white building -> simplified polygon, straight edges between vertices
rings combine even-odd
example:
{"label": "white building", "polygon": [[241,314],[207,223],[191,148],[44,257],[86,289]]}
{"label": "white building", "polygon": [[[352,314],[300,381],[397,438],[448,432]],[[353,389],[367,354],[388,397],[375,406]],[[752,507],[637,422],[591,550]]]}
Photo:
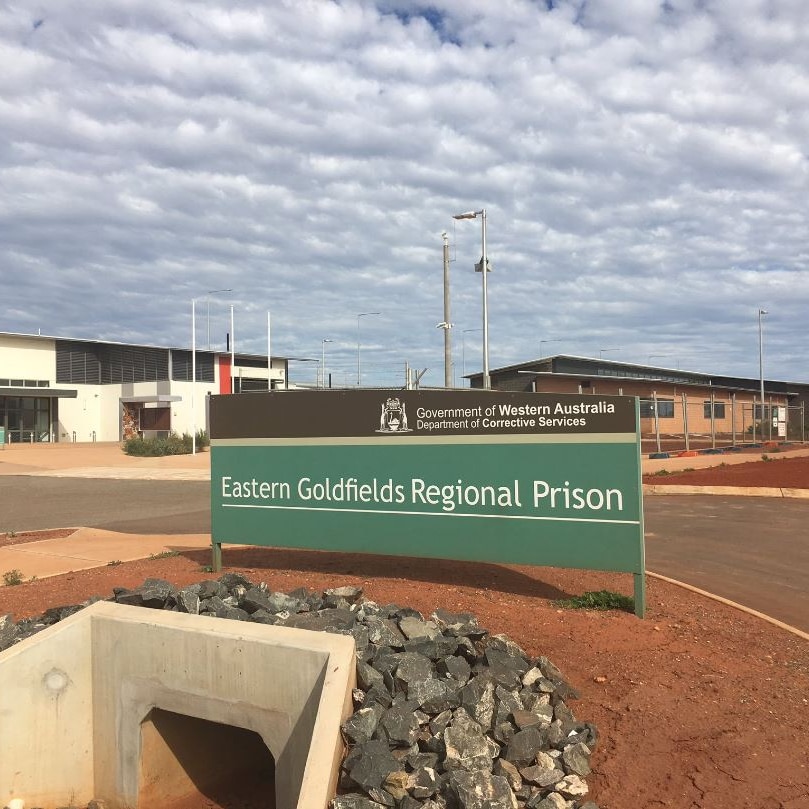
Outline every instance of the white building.
{"label": "white building", "polygon": [[0,333],[0,429],[6,442],[75,441],[117,441],[139,434],[147,437],[172,431],[181,434],[207,428],[207,395],[268,389],[268,375],[273,388],[288,386],[288,359],[273,357],[269,370],[266,356],[203,350],[196,351],[196,386],[192,382],[192,351],[185,349],[8,333]]}

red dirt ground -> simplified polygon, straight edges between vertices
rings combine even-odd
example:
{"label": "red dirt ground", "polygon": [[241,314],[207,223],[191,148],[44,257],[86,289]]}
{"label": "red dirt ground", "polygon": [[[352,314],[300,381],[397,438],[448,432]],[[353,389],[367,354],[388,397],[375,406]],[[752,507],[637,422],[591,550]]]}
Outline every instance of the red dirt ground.
{"label": "red dirt ground", "polygon": [[[437,607],[474,612],[491,632],[508,634],[533,655],[548,655],[582,694],[572,705],[577,717],[597,724],[601,740],[593,757],[589,797],[603,809],[809,809],[809,766],[805,732],[809,717],[809,641],[741,612],[657,579],[647,579],[648,615],[643,621],[628,613],[560,610],[554,600],[590,590],[609,589],[631,595],[632,576],[583,571],[258,548],[224,550],[225,571],[238,570],[275,590],[289,591],[302,585],[315,590],[348,583],[363,586],[367,598],[412,606],[428,614]],[[109,596],[114,586],[135,586],[148,577],[161,577],[180,585],[211,577],[202,570],[211,561],[207,552],[188,552],[174,558],[152,559],[73,573],[0,589],[0,615],[10,611],[18,619],[57,605],[75,603],[95,594]],[[758,485],[797,485],[770,482],[771,469],[789,469],[782,461],[758,464]],[[733,468],[720,468],[714,475],[733,474]],[[199,807],[217,805],[203,800]]]}
{"label": "red dirt ground", "polygon": [[809,488],[809,457],[781,457],[776,453],[762,452],[770,460],[764,461],[760,460],[731,465],[720,465],[708,468],[649,475],[643,475],[643,483],[670,485],[679,485],[755,487]]}

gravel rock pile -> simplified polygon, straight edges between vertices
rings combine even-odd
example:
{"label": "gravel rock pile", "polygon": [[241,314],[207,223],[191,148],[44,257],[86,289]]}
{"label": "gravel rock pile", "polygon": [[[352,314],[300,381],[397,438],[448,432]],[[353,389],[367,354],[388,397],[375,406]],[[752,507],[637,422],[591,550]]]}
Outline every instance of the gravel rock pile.
{"label": "gravel rock pile", "polygon": [[[279,594],[234,573],[179,589],[164,580],[148,579],[136,589],[115,588],[113,600],[123,604],[350,635],[356,644],[358,686],[353,695],[355,710],[341,728],[348,750],[340,771],[339,794],[331,803],[334,809],[598,809],[594,803],[586,801],[590,754],[598,741],[595,726],[577,721],[567,702],[578,696],[553,663],[544,657],[532,658],[505,635],[490,635],[471,614],[436,610],[428,620],[415,609],[363,600],[360,587],[338,587],[319,594],[302,589]],[[10,615],[0,616],[0,651],[91,604],[92,600],[80,605],[50,609],[41,616],[14,623]]]}

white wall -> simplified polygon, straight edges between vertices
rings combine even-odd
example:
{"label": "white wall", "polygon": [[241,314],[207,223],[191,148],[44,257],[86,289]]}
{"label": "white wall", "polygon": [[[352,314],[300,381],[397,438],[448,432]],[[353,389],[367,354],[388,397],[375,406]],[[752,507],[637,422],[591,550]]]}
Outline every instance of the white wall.
{"label": "white wall", "polygon": [[36,380],[48,380],[51,384],[55,383],[56,370],[55,349],[55,344],[54,340],[32,337],[1,335],[0,340],[0,378],[8,378]]}

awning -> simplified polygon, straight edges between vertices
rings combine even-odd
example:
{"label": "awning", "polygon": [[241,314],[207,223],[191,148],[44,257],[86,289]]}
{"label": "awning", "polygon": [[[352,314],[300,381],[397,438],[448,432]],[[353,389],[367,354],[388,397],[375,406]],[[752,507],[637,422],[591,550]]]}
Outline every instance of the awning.
{"label": "awning", "polygon": [[74,389],[61,389],[45,387],[0,387],[0,397],[25,397],[48,398],[77,398],[78,391]]}
{"label": "awning", "polygon": [[138,403],[144,404],[147,403],[166,403],[182,401],[182,397],[178,395],[157,394],[155,395],[133,396],[128,396],[120,397],[120,402],[129,404]]}

